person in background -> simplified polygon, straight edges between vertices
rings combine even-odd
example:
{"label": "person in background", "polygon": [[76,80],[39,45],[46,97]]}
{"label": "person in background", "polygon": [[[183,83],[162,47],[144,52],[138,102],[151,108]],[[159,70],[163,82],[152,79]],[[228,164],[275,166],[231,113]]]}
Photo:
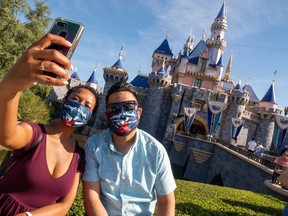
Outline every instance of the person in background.
{"label": "person in background", "polygon": [[162,216],[175,215],[175,204],[174,191],[176,186],[171,167],[169,158],[164,146],[149,134],[137,128],[142,111],[138,106],[137,95],[136,91],[131,84],[119,82],[113,85],[108,92],[106,99],[106,109],[104,116],[109,127],[110,128],[99,134],[94,135],[88,139],[85,148],[86,165],[82,180],[83,180],[84,203],[86,212],[88,216],[121,215],[153,215],[156,203],[157,201],[157,215]]}
{"label": "person in background", "polygon": [[[288,166],[288,148],[284,148],[281,152],[279,156],[276,159],[275,157],[274,163],[281,165],[283,168],[284,166],[284,171]],[[281,174],[283,171],[283,169],[275,169],[272,176],[272,183],[275,183],[277,179]]]}
{"label": "person in background", "polygon": [[250,152],[254,153],[255,149],[257,145],[257,144],[254,137],[253,137],[251,141],[248,142],[247,146],[247,150]]}
{"label": "person in background", "polygon": [[262,144],[262,143],[259,142],[256,147],[255,150],[254,154],[258,155],[258,156],[262,157],[263,154],[265,150]]}
{"label": "person in background", "polygon": [[[95,90],[87,86],[79,86],[69,90],[65,99],[59,110],[59,118],[51,123],[45,125],[28,122],[17,122],[17,115],[20,95],[22,91],[30,87],[33,83],[38,82],[45,84],[59,86],[67,85],[70,76],[65,69],[72,70],[72,66],[70,60],[56,50],[46,49],[52,43],[54,43],[68,47],[72,45],[62,37],[50,34],[48,34],[30,47],[10,70],[0,83],[0,143],[5,147],[14,150],[14,155],[18,155],[27,150],[38,138],[42,133],[42,139],[37,146],[30,151],[10,170],[4,176],[0,182],[0,215],[10,216],[15,215],[19,216],[66,215],[72,204],[76,195],[80,179],[80,175],[84,168],[85,159],[84,155],[84,151],[72,137],[74,131],[79,127],[87,123],[96,105],[97,97]],[[54,78],[43,73],[43,70],[54,73],[61,78]]]}

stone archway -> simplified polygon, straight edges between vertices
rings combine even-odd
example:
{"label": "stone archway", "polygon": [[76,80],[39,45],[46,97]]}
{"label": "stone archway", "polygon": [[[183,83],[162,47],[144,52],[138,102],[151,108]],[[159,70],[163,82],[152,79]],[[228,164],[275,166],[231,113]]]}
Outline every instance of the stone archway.
{"label": "stone archway", "polygon": [[206,136],[207,134],[207,130],[205,126],[202,122],[197,119],[194,119],[194,120],[190,129],[190,134],[195,135],[202,135]]}
{"label": "stone archway", "polygon": [[[197,115],[193,121],[192,125],[191,125],[189,133],[194,135],[198,135],[197,134],[206,136],[208,133],[208,129],[206,119],[205,121],[202,117],[198,116]],[[178,120],[175,126],[176,126],[176,130],[181,132],[185,132],[184,120],[183,116],[182,118]]]}

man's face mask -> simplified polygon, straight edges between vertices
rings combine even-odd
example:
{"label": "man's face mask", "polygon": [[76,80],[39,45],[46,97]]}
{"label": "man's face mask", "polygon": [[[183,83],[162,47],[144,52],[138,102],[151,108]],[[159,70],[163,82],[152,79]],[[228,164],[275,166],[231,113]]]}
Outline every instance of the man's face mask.
{"label": "man's face mask", "polygon": [[127,101],[125,102],[115,103],[109,104],[106,106],[106,110],[108,118],[108,125],[111,130],[115,133],[120,136],[124,136],[129,134],[137,127],[139,122],[138,115],[137,102],[135,101]]}
{"label": "man's face mask", "polygon": [[58,111],[59,118],[68,126],[73,127],[80,127],[86,124],[90,117],[91,117],[92,113],[89,109],[80,103],[78,102],[67,98],[62,105]]}

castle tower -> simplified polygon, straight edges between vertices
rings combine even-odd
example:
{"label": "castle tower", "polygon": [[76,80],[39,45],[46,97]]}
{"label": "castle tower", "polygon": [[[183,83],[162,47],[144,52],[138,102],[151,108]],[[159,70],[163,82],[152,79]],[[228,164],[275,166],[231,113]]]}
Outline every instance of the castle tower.
{"label": "castle tower", "polygon": [[170,48],[167,37],[166,37],[158,48],[153,52],[152,58],[152,72],[157,72],[162,66],[163,61],[164,59],[166,63],[164,68],[165,70],[166,71],[173,56],[173,54]]}
{"label": "castle tower", "polygon": [[143,105],[143,109],[142,118],[141,118],[139,127],[144,130],[151,134],[153,136],[157,138],[157,133],[158,125],[160,120],[160,116],[162,112],[163,107],[163,103],[165,96],[165,91],[167,87],[171,84],[171,76],[165,72],[165,60],[163,60],[162,65],[157,72],[152,71],[149,75],[148,79],[149,85],[150,86],[147,92],[147,97],[146,95],[145,101]]}
{"label": "castle tower", "polygon": [[105,67],[103,70],[103,77],[105,81],[105,83],[103,91],[103,95],[101,95],[98,106],[96,119],[94,125],[97,129],[101,129],[106,128],[106,124],[104,118],[103,119],[103,114],[106,108],[106,96],[108,92],[112,85],[118,82],[126,82],[128,79],[128,72],[124,69],[122,60],[123,46],[122,46],[119,54],[119,58],[116,62],[115,64],[110,67]]}
{"label": "castle tower", "polygon": [[256,141],[263,143],[263,146],[269,149],[271,145],[273,136],[275,122],[274,121],[274,117],[276,114],[277,110],[277,106],[275,93],[274,86],[274,80],[273,80],[271,85],[266,93],[262,99],[259,103],[259,108],[260,109],[255,112],[260,115],[261,119],[259,124],[256,130],[256,135],[255,137]]}
{"label": "castle tower", "polygon": [[249,92],[241,90],[241,82],[239,78],[238,83],[238,84],[237,84],[230,94],[228,100],[228,105],[226,111],[225,117],[222,121],[221,126],[220,139],[224,140],[228,142],[232,139],[231,135],[231,131],[232,119],[237,117],[241,118],[244,110],[249,101],[249,96],[250,98]]}
{"label": "castle tower", "polygon": [[92,88],[96,89],[98,85],[98,83],[96,79],[96,68],[95,68],[92,73],[88,80],[87,81],[87,85],[92,87]]}
{"label": "castle tower", "polygon": [[208,38],[206,42],[208,49],[209,49],[208,54],[210,58],[210,64],[218,65],[217,64],[223,54],[227,44],[224,38],[225,34],[227,30],[226,8],[225,2],[224,2],[217,16],[214,20],[214,22],[211,26],[211,35],[209,39]]}

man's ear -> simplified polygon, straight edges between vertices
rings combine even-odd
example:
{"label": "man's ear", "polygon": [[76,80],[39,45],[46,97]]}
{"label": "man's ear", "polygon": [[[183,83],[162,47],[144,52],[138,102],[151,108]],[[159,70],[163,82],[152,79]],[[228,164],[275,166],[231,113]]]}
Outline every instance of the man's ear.
{"label": "man's ear", "polygon": [[137,111],[138,117],[138,119],[140,119],[142,112],[142,108],[138,108],[138,113]]}

